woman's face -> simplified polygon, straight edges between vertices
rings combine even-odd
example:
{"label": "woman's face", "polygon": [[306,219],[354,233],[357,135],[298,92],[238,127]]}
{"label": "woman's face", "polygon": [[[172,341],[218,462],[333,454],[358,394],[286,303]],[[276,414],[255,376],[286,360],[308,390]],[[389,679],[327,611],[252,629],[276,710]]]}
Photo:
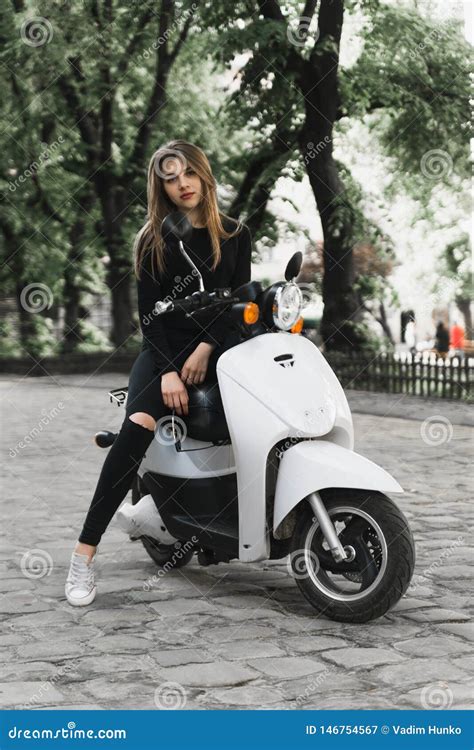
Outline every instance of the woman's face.
{"label": "woman's face", "polygon": [[180,159],[166,159],[163,168],[163,184],[165,192],[179,210],[189,211],[197,207],[202,198],[202,185],[200,177],[197,174],[189,165],[185,165]]}

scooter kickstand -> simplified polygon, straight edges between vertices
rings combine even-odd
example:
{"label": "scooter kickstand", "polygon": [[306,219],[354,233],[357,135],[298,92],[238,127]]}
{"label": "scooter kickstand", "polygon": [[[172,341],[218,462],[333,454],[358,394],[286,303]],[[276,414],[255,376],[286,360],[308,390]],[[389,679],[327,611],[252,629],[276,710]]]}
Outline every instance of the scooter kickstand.
{"label": "scooter kickstand", "polygon": [[313,512],[317,519],[324,537],[330,549],[331,554],[336,562],[341,562],[351,557],[346,551],[339,539],[334,526],[318,492],[314,492],[306,497],[309,502]]}

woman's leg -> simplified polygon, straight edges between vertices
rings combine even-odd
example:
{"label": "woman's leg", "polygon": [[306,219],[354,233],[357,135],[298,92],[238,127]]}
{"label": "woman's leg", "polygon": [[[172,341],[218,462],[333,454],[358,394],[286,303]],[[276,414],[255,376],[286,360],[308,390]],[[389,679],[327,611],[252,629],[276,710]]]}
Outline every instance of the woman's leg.
{"label": "woman's leg", "polygon": [[153,373],[153,360],[151,352],[146,350],[141,352],[134,364],[129,379],[129,387],[125,417],[120,430],[104,462],[92,501],[83,526],[75,552],[92,556],[102,536],[113,516],[129,490],[141,461],[154,437],[156,421],[170,412],[163,402],[161,390],[161,376]]}
{"label": "woman's leg", "polygon": [[94,564],[94,554],[102,536],[114,514],[130,488],[142,459],[154,436],[154,428],[157,420],[169,412],[163,401],[161,390],[161,375],[155,373],[152,353],[144,349],[136,359],[129,378],[129,387],[125,417],[119,433],[110,449],[102,468],[94,495],[75,549],[72,554],[65,589],[67,601],[74,606],[85,606],[91,604],[96,595]]}
{"label": "woman's leg", "polygon": [[[75,551],[92,557],[105,530],[130,488],[142,459],[153,439],[157,420],[172,412],[164,405],[161,389],[161,376],[155,374],[152,351],[143,350],[135,361],[130,376],[125,419],[117,436],[104,462],[94,495]],[[229,332],[227,338],[211,355],[205,381],[217,383],[216,364],[219,355],[239,342],[235,332]],[[177,366],[181,367],[190,352],[185,347],[173,358]],[[192,342],[188,349],[195,348],[196,343]]]}
{"label": "woman's leg", "polygon": [[154,419],[151,426],[147,427],[133,420],[137,416],[143,423],[144,419],[150,419],[150,415],[143,413],[139,413],[130,417],[126,417],[116,438],[104,462],[92,501],[79,538],[79,544],[96,547],[113,516],[129,490],[141,461],[154,437]]}

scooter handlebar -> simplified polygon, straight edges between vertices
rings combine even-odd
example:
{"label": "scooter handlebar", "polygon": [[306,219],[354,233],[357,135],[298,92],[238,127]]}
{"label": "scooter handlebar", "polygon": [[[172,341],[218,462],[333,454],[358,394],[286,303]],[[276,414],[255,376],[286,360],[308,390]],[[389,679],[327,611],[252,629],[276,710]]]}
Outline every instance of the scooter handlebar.
{"label": "scooter handlebar", "polygon": [[229,305],[239,301],[237,298],[233,299],[230,288],[217,289],[212,292],[205,291],[197,291],[185,297],[186,298],[164,301],[158,301],[155,305],[155,315],[165,314],[172,311],[181,311],[188,313],[202,309],[212,305],[220,304]]}

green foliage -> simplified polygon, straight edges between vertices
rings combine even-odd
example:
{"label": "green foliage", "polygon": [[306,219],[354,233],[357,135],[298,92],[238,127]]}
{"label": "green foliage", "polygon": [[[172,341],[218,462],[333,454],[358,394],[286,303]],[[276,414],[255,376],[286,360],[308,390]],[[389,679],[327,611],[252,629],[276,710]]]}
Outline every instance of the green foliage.
{"label": "green foliage", "polygon": [[18,354],[18,345],[13,336],[13,328],[10,322],[6,320],[0,321],[0,358],[5,357],[12,357]]}
{"label": "green foliage", "polygon": [[54,335],[53,322],[51,319],[40,314],[33,314],[31,322],[31,333],[23,344],[23,350],[20,355],[30,354],[36,359],[53,355],[56,348],[56,340]]}
{"label": "green foliage", "polygon": [[[49,41],[36,47],[22,42],[25,21],[38,13],[33,3],[27,2],[23,11],[15,14],[11,3],[2,2],[5,39],[1,54],[0,82],[4,91],[10,93],[0,101],[0,117],[10,128],[2,128],[0,166],[0,244],[3,290],[14,296],[19,281],[25,285],[39,280],[50,288],[56,305],[64,303],[65,277],[80,291],[80,302],[87,307],[89,293],[106,292],[104,259],[108,259],[98,199],[83,209],[79,199],[99,167],[105,179],[109,173],[116,180],[126,173],[140,120],[144,117],[155,73],[157,52],[164,41],[158,36],[159,22],[155,1],[139,4],[113,3],[112,18],[105,18],[106,5],[65,3],[51,2],[42,3],[41,14],[50,28]],[[153,133],[152,150],[169,139],[180,137],[199,143],[209,156],[218,179],[230,193],[236,189],[240,174],[228,166],[228,159],[248,149],[245,128],[236,129],[229,112],[219,111],[227,97],[211,62],[202,56],[203,36],[191,33],[170,73],[165,104]],[[131,268],[132,239],[144,221],[146,209],[146,173],[149,150],[132,186],[135,198],[121,218],[124,241],[119,248],[125,263]],[[111,121],[113,125],[112,158],[89,171],[87,135],[84,126],[102,130],[102,105],[109,96],[113,96]],[[86,350],[104,346],[103,337],[82,320],[77,328]],[[168,46],[174,46],[192,2],[177,3]],[[83,116],[66,105],[62,80],[75,91]],[[73,247],[71,241],[77,220],[84,220],[79,247]],[[34,353],[48,352],[43,327]],[[129,47],[140,30],[133,52]],[[106,67],[110,82],[107,86]],[[45,151],[45,159],[38,158]]]}
{"label": "green foliage", "polygon": [[352,118],[368,117],[368,122],[379,140],[385,153],[394,159],[394,177],[402,189],[407,189],[418,198],[427,201],[434,187],[441,182],[451,188],[458,188],[460,181],[469,174],[469,136],[470,132],[469,71],[472,67],[472,51],[462,35],[462,29],[452,21],[436,24],[428,17],[423,17],[415,10],[402,6],[382,4],[368,16],[363,35],[363,50],[356,63],[341,75],[342,105],[343,114]]}
{"label": "green foliage", "polygon": [[360,343],[359,351],[371,359],[377,354],[384,352],[391,352],[395,349],[387,337],[382,337],[369,325],[367,321],[363,321],[363,322],[351,323],[350,327],[353,329],[355,336]]}
{"label": "green foliage", "polygon": [[459,239],[451,243],[446,247],[442,257],[444,276],[451,279],[456,283],[454,293],[456,301],[473,300],[472,253],[470,238],[466,232]]}
{"label": "green foliage", "polygon": [[[255,155],[261,156],[263,167],[244,200],[243,217],[254,196],[270,195],[280,175],[301,182],[307,172],[297,144],[306,111],[292,62],[305,63],[317,35],[312,31],[303,47],[292,44],[287,31],[294,31],[304,3],[293,0],[280,1],[283,21],[264,19],[253,0],[231,3],[204,1],[193,15],[189,34],[168,74],[166,92],[146,154],[134,172],[130,165],[140,123],[146,115],[160,48],[174,48],[193,0],[176,1],[168,41],[158,38],[163,7],[155,1],[99,3],[47,0],[39,6],[30,0],[23,4],[0,0],[0,84],[4,93],[0,100],[0,253],[3,263],[0,277],[5,293],[13,297],[21,286],[40,280],[50,288],[57,306],[64,302],[66,280],[79,290],[81,306],[87,306],[90,293],[105,292],[107,246],[102,221],[102,207],[95,198],[85,211],[81,207],[84,191],[98,176],[132,191],[133,198],[120,218],[121,241],[117,256],[125,267],[131,266],[131,243],[146,214],[146,164],[153,150],[167,140],[180,137],[198,143],[209,156],[223,193],[222,206],[228,210]],[[408,190],[427,206],[434,189],[440,184],[459,192],[468,171],[469,100],[468,73],[473,57],[457,25],[449,20],[437,25],[413,8],[371,0],[347,0],[346,14],[363,13],[362,52],[350,69],[340,69],[341,129],[360,119],[368,124],[393,165],[391,191]],[[346,188],[330,226],[348,252],[358,242],[375,248],[379,271],[358,275],[357,290],[365,300],[382,300],[392,293],[382,269],[393,261],[393,244],[364,213],[364,194],[343,165],[338,165]],[[283,236],[300,230],[265,208],[254,238],[263,247],[273,245]],[[466,294],[465,238],[446,250],[447,273],[461,278],[460,294]],[[52,350],[52,329],[45,316],[31,315],[35,341],[27,343],[37,355]],[[49,41],[39,45],[24,43],[26,21],[39,14],[50,24]],[[102,144],[112,134],[110,155],[99,158],[91,170],[88,132],[95,130]],[[106,346],[102,337],[87,321],[80,324],[86,350]],[[334,51],[334,40],[326,38],[316,43],[315,54]],[[66,102],[65,87],[76,93],[78,110]],[[78,246],[74,245],[74,230],[80,219],[84,219]],[[278,151],[277,124],[288,148]],[[223,80],[231,65],[236,78],[230,85]],[[109,126],[104,119],[104,105],[111,103]]]}
{"label": "green foliage", "polygon": [[81,341],[77,346],[76,351],[82,353],[90,353],[96,351],[111,351],[113,348],[104,332],[99,329],[89,321],[85,320],[80,322],[80,335]]}

